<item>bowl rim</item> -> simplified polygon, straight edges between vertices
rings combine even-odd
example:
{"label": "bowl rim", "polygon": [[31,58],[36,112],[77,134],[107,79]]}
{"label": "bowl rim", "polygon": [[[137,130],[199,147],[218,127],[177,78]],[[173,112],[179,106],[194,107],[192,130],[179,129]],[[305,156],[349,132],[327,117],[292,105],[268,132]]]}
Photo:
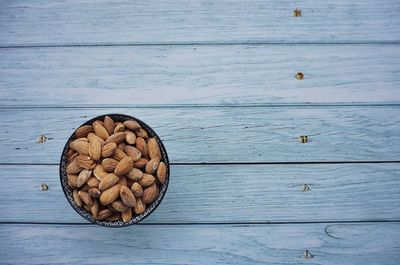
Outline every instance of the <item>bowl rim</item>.
{"label": "bowl rim", "polygon": [[[106,227],[118,228],[119,227],[124,227],[139,223],[149,216],[161,203],[167,191],[170,179],[170,165],[168,155],[165,147],[161,139],[151,127],[141,120],[133,116],[128,115],[126,114],[113,113],[109,114],[105,114],[97,116],[88,120],[75,129],[66,142],[62,151],[59,166],[59,171],[60,183],[64,194],[72,208],[82,217],[91,223]],[[159,190],[159,194],[156,200],[148,207],[146,209],[144,213],[133,218],[129,222],[117,221],[110,221],[102,220],[104,221],[95,220],[90,213],[76,205],[72,198],[68,193],[72,193],[73,189],[70,188],[67,183],[67,176],[66,169],[67,159],[66,155],[71,141],[75,140],[75,133],[77,129],[85,125],[90,125],[95,121],[99,119],[103,119],[107,116],[111,117],[115,121],[125,121],[131,119],[137,121],[146,131],[150,137],[154,137],[157,141],[159,145],[163,162],[165,163],[167,171],[166,176],[166,181]]]}

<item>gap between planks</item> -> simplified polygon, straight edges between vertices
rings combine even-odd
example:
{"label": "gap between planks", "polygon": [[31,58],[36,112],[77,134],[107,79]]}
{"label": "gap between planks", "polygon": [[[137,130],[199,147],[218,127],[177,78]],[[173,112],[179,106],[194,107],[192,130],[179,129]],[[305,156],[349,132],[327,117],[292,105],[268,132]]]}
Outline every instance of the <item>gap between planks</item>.
{"label": "gap between planks", "polygon": [[253,103],[249,104],[245,103],[235,104],[230,103],[216,104],[161,104],[134,104],[130,105],[124,104],[117,105],[113,104],[103,104],[99,105],[95,104],[91,105],[87,104],[82,105],[78,104],[74,104],[61,106],[57,105],[0,105],[0,110],[14,110],[57,109],[96,109],[119,108],[139,108],[143,109],[162,108],[244,108],[242,107],[251,108],[279,108],[316,107],[388,107],[400,107],[400,102],[395,101],[393,102],[359,102],[343,103],[339,102],[333,103],[310,103],[306,102],[302,103]]}
{"label": "gap between planks", "polygon": [[30,44],[26,45],[22,44],[0,45],[0,49],[19,49],[42,48],[53,48],[96,47],[119,47],[142,46],[229,46],[250,45],[255,46],[280,45],[284,46],[307,45],[399,45],[400,41],[365,41],[367,42],[359,41],[327,42],[256,42],[252,41],[236,42],[221,42],[206,41],[202,42],[169,42],[163,43],[159,42],[127,43],[77,43],[67,44],[63,43],[55,44]]}
{"label": "gap between planks", "polygon": [[[139,223],[133,225],[150,226],[194,226],[211,225],[216,226],[255,225],[296,225],[319,224],[352,224],[387,223],[400,223],[400,220],[381,220],[341,220],[337,221],[333,220],[309,221],[263,221],[241,222],[176,222],[178,223],[170,222]],[[96,224],[85,222],[87,223],[65,222],[19,222],[1,221],[0,225],[60,225],[83,226],[97,226]]]}
{"label": "gap between planks", "polygon": [[[175,166],[200,166],[202,165],[207,166],[236,165],[240,166],[241,165],[307,165],[330,164],[396,164],[400,163],[400,160],[395,160],[385,161],[377,160],[375,161],[295,161],[261,162],[217,162],[213,163],[211,162],[201,162],[197,163],[193,162],[173,162],[168,164]],[[60,163],[0,163],[0,166],[58,166]]]}

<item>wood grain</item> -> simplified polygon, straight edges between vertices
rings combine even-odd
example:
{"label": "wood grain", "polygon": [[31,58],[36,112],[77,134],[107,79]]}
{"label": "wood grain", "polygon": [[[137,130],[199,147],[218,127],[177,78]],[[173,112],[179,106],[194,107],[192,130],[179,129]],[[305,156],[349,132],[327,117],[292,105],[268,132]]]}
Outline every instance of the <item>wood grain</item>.
{"label": "wood grain", "polygon": [[[159,208],[146,219],[144,223],[171,223],[282,222],[356,221],[377,220],[400,220],[400,164],[373,164],[349,165],[292,165],[190,166],[172,166],[171,171],[171,179],[168,191]],[[0,222],[37,222],[88,223],[77,214],[68,203],[61,189],[58,171],[58,166],[0,166],[0,186],[4,188],[0,195]],[[50,188],[46,191],[40,191],[40,183],[46,183]],[[304,184],[307,184],[310,190],[304,192]]]}
{"label": "wood grain", "polygon": [[[339,42],[349,43],[360,42],[398,42],[400,35],[399,1],[393,0],[381,1],[378,6],[374,0],[347,1],[343,0],[326,2],[313,0],[291,1],[286,0],[282,1],[269,0],[237,1],[228,0],[220,1],[150,1],[140,2],[104,0],[100,1],[83,0],[67,1],[12,1],[2,1],[0,16],[0,41],[3,46],[18,45],[112,44],[177,43],[241,43],[256,42],[279,43],[320,42],[324,43]],[[296,7],[302,10],[302,17],[293,17],[293,11]]]}
{"label": "wood grain", "polygon": [[[400,101],[399,85],[400,51],[396,45],[269,45],[249,46],[146,46],[124,47],[39,48],[33,49],[0,49],[0,105],[5,106],[73,106],[148,105],[226,104],[339,103],[363,102],[370,103],[391,103]],[[295,80],[296,72],[302,72],[305,76],[303,80]]]}
{"label": "wood grain", "polygon": [[[69,264],[74,263],[87,264],[233,264],[374,264],[397,265],[400,258],[400,223],[367,223],[365,224],[261,225],[185,226],[136,226],[118,229],[106,229],[94,226],[60,226],[38,225],[0,225],[0,248],[1,260],[8,264]],[[305,250],[309,250],[314,256],[308,259],[303,256]]]}
{"label": "wood grain", "polygon": [[[396,106],[378,107],[284,107],[274,108],[257,107],[167,108],[112,108],[90,109],[3,109],[0,119],[0,151],[0,163],[58,163],[65,142],[77,127],[90,118],[107,113],[124,113],[140,118],[153,127],[165,144],[171,162],[176,163],[245,162],[293,162],[318,161],[398,161],[400,157],[400,136],[398,132],[400,123],[400,108]],[[297,140],[300,135],[309,135],[309,143],[303,144]],[[37,143],[38,137],[43,134],[49,138],[44,144]]]}

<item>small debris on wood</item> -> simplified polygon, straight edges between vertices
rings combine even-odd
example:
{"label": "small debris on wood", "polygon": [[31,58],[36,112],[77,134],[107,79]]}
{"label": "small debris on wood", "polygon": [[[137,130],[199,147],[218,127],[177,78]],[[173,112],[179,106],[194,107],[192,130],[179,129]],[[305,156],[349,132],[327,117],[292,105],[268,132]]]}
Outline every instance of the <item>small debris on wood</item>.
{"label": "small debris on wood", "polygon": [[303,184],[302,190],[303,192],[307,192],[311,190],[310,186],[307,184]]}
{"label": "small debris on wood", "polygon": [[309,259],[314,257],[309,250],[305,250],[304,253],[304,259]]}
{"label": "small debris on wood", "polygon": [[300,17],[301,15],[301,10],[297,9],[296,8],[293,12],[293,16],[296,17]]}
{"label": "small debris on wood", "polygon": [[45,135],[40,135],[37,142],[39,143],[43,143],[46,142],[47,138]]}
{"label": "small debris on wood", "polygon": [[40,186],[41,191],[47,191],[48,189],[48,185],[44,183],[43,182]]}
{"label": "small debris on wood", "polygon": [[304,78],[304,74],[302,72],[298,72],[295,77],[297,80],[303,80]]}
{"label": "small debris on wood", "polygon": [[298,139],[300,143],[307,143],[308,141],[308,136],[307,136],[301,135],[303,136],[299,136]]}

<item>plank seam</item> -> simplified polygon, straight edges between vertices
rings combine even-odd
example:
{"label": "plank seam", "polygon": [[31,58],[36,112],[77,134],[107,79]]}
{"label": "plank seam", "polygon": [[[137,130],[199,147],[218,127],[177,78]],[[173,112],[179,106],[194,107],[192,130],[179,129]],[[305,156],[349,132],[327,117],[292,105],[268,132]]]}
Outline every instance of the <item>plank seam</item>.
{"label": "plank seam", "polygon": [[135,43],[86,43],[56,44],[18,44],[0,45],[0,49],[10,49],[43,48],[67,48],[94,47],[113,47],[156,46],[227,46],[250,45],[254,46],[265,45],[400,45],[400,40],[398,41],[355,41],[321,42],[267,42],[263,41],[257,42],[258,41],[224,42],[215,42],[211,41],[197,42],[157,42]]}
{"label": "plank seam", "polygon": [[[289,161],[267,162],[185,162],[179,163],[181,162],[170,163],[170,165],[177,166],[213,166],[236,165],[303,165],[326,164],[399,164],[400,160],[382,161],[376,161]],[[0,163],[0,166],[59,166],[59,163]]]}
{"label": "plank seam", "polygon": [[18,109],[22,110],[41,109],[97,109],[120,108],[141,108],[145,109],[152,108],[244,108],[242,107],[251,108],[287,108],[310,107],[400,107],[400,102],[347,102],[339,103],[341,102],[333,103],[310,103],[307,102],[303,103],[261,103],[249,104],[245,103],[241,104],[231,104],[227,103],[221,104],[161,104],[129,105],[124,104],[118,105],[111,104],[93,105],[71,105],[67,106],[51,105],[0,105],[0,110],[13,110]]}
{"label": "plank seam", "polygon": [[[350,220],[336,221],[332,220],[312,221],[262,221],[240,222],[181,222],[177,223],[169,222],[142,223],[140,223],[134,225],[151,226],[159,225],[168,226],[186,226],[199,225],[197,226],[206,225],[213,225],[217,226],[232,225],[293,225],[316,224],[354,224],[377,223],[400,223],[400,219],[395,219],[393,220]],[[56,222],[15,222],[5,221],[0,223],[0,225],[56,225],[93,226],[97,226],[96,224],[88,223],[78,223]]]}

